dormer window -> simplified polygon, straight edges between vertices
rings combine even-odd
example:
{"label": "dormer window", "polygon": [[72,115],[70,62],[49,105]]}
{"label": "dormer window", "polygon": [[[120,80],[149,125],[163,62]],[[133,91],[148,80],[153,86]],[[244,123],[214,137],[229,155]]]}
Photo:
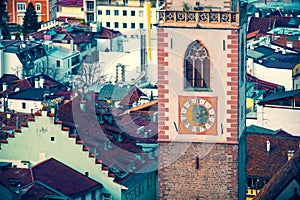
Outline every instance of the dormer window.
{"label": "dormer window", "polygon": [[188,47],[185,54],[184,61],[184,86],[185,90],[203,90],[201,89],[209,90],[210,88],[210,72],[211,74],[210,60],[207,49],[198,41],[193,41]]}

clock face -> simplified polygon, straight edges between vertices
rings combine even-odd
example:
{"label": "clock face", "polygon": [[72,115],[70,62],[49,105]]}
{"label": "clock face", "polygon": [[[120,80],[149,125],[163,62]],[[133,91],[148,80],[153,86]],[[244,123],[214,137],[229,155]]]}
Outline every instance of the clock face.
{"label": "clock face", "polygon": [[216,125],[216,119],[217,115],[216,110],[216,98],[210,97],[179,97],[179,115],[180,121],[179,126],[180,133],[206,134],[217,134]]}

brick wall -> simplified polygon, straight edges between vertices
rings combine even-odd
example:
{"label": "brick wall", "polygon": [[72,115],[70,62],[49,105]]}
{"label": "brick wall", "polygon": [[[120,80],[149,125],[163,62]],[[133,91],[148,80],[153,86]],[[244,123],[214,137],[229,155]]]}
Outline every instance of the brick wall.
{"label": "brick wall", "polygon": [[[206,199],[238,199],[238,145],[222,144],[187,143],[164,143],[160,142],[159,147],[159,171],[158,175],[159,183],[159,199]],[[199,169],[196,169],[196,157],[200,155]],[[186,152],[179,152],[180,149],[184,149]],[[176,161],[171,164],[170,163],[173,158]],[[179,153],[183,153],[181,157]],[[176,160],[174,156],[178,157]]]}
{"label": "brick wall", "polygon": [[227,85],[228,87],[227,94],[229,98],[227,101],[227,105],[228,107],[226,112],[227,116],[227,121],[225,122],[229,125],[226,131],[231,135],[227,139],[227,141],[233,142],[237,142],[238,134],[238,91],[239,85],[238,78],[239,80],[238,73],[238,53],[239,55],[238,48],[238,33],[236,30],[232,30],[230,35],[227,36],[227,41],[228,43],[227,48],[231,51],[226,55],[229,60],[227,64],[227,68],[228,70],[227,74],[228,78]]}
{"label": "brick wall", "polygon": [[168,66],[168,63],[166,59],[168,58],[168,52],[166,48],[168,45],[167,41],[168,35],[167,31],[166,33],[163,28],[159,28],[157,33],[158,35],[158,114],[158,129],[159,131],[158,136],[158,140],[162,140],[169,139],[169,136],[165,134],[165,130],[168,130],[168,126],[166,126],[169,122],[169,120],[165,113],[169,111],[168,109],[170,109],[165,105],[169,103],[169,100],[167,96],[169,92],[167,87],[166,86],[169,82],[166,77],[167,74],[168,76],[168,71],[166,70]]}

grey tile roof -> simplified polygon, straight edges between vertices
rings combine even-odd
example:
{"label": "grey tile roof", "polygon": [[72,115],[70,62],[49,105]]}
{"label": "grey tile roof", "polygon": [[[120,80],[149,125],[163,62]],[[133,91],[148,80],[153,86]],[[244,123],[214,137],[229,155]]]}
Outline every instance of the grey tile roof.
{"label": "grey tile roof", "polygon": [[272,68],[283,69],[288,69],[292,70],[297,64],[300,64],[300,53],[295,53],[283,54],[279,52],[278,53],[274,53],[262,59],[263,63],[261,64],[264,65],[266,67]]}
{"label": "grey tile roof", "polygon": [[24,90],[10,94],[8,96],[9,99],[16,99],[33,100],[40,101],[44,100],[44,94],[48,91],[49,94],[49,90],[47,90],[43,88],[30,88],[25,90]]}
{"label": "grey tile roof", "polygon": [[296,98],[300,99],[300,89],[296,90],[280,92],[273,93],[267,96],[261,101],[260,100],[259,104],[264,104],[271,101],[277,101],[277,100],[279,101],[285,99],[291,99]]}

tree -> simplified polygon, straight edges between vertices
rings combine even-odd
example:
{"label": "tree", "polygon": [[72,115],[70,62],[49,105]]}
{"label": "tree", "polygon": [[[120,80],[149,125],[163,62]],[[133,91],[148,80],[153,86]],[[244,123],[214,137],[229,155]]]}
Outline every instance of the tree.
{"label": "tree", "polygon": [[78,73],[74,78],[74,82],[77,86],[82,87],[87,87],[97,83],[103,83],[107,81],[107,74],[104,74],[103,69],[99,61],[99,52],[95,51],[93,52],[85,58]]}
{"label": "tree", "polygon": [[6,5],[4,1],[5,0],[0,0],[0,29],[2,32],[2,33],[0,32],[5,40],[6,39],[7,39],[10,34],[8,27],[7,22],[9,19],[7,11]]}
{"label": "tree", "polygon": [[23,19],[23,33],[26,34],[31,33],[37,31],[40,27],[40,23],[38,22],[38,18],[34,7],[32,3],[30,2],[26,10],[25,15]]}

